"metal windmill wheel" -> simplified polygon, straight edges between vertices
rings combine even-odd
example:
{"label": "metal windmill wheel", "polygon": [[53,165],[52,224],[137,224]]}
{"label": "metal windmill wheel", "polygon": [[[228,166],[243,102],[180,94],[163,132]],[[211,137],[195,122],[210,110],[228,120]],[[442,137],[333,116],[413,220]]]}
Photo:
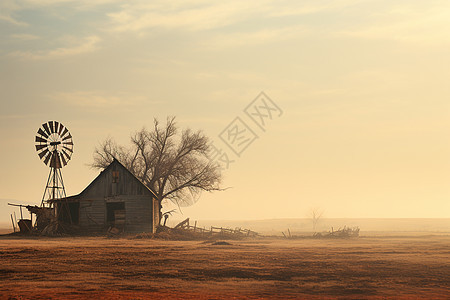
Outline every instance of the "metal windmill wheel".
{"label": "metal windmill wheel", "polygon": [[49,205],[52,206],[52,200],[64,198],[66,197],[65,189],[62,177],[61,168],[67,165],[73,154],[73,143],[72,136],[67,128],[62,123],[55,121],[50,121],[41,125],[43,126],[38,129],[35,139],[35,147],[39,157],[44,163],[46,165],[50,167],[50,171],[41,204],[41,206]]}
{"label": "metal windmill wheel", "polygon": [[52,168],[57,169],[61,168],[66,165],[71,158],[73,151],[73,144],[72,137],[68,129],[63,124],[56,121],[50,121],[41,125],[43,126],[38,131],[35,140],[36,144],[35,146],[39,157],[45,164]]}

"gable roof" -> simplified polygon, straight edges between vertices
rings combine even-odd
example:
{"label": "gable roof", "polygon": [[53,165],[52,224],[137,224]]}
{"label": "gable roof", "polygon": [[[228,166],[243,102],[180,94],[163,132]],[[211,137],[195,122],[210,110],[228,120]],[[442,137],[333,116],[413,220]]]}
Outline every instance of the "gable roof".
{"label": "gable roof", "polygon": [[114,157],[113,156],[113,161],[105,168],[101,171],[99,175],[85,188],[84,187],[83,191],[76,195],[70,196],[64,198],[58,199],[49,200],[48,202],[55,202],[65,199],[63,200],[68,200],[77,198],[83,195],[91,186],[95,184],[95,182],[99,180],[102,174],[108,171],[115,164],[119,165],[122,169],[129,173],[143,188],[147,190],[156,198],[158,198],[156,194],[153,190],[148,187],[138,178],[121,163]]}

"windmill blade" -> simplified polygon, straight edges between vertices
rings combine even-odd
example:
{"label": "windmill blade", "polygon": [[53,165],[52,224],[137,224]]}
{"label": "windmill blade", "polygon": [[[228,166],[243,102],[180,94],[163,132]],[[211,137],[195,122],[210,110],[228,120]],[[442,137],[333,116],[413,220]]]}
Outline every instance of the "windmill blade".
{"label": "windmill blade", "polygon": [[48,151],[49,153],[46,157],[44,161],[45,164],[48,165],[48,163],[51,157],[52,157],[52,153]]}
{"label": "windmill blade", "polygon": [[45,136],[43,137],[48,138],[48,135],[40,128],[39,127],[38,134],[40,134],[41,136]]}
{"label": "windmill blade", "polygon": [[63,148],[71,152],[72,154],[73,152],[74,151],[70,148],[66,146],[63,146]]}
{"label": "windmill blade", "polygon": [[47,143],[47,140],[40,137],[41,136],[36,136],[35,141],[35,142],[46,143]]}
{"label": "windmill blade", "polygon": [[47,147],[47,145],[43,144],[45,145],[39,144],[41,145],[35,145],[36,149],[36,151],[38,151],[42,149]]}
{"label": "windmill blade", "polygon": [[71,144],[65,145],[67,144],[63,143],[62,147],[73,153],[73,143]]}
{"label": "windmill blade", "polygon": [[59,128],[58,133],[61,137],[61,133],[64,127],[62,123],[59,123],[60,127]]}
{"label": "windmill blade", "polygon": [[55,121],[54,122],[54,132],[57,133],[59,128],[59,122]]}
{"label": "windmill blade", "polygon": [[65,137],[61,140],[64,141],[68,139],[72,138],[71,134],[69,132],[68,136]]}
{"label": "windmill blade", "polygon": [[50,126],[49,125],[51,133],[55,133],[54,126],[54,121],[50,121],[48,122]]}
{"label": "windmill blade", "polygon": [[68,131],[67,127],[66,129],[65,127],[64,130],[61,136],[61,137],[65,136]]}
{"label": "windmill blade", "polygon": [[62,152],[60,156],[61,160],[62,160],[63,166],[67,165],[67,162],[64,157],[64,152]]}
{"label": "windmill blade", "polygon": [[61,144],[68,145],[73,145],[73,142],[71,141],[66,141],[68,142],[64,142]]}
{"label": "windmill blade", "polygon": [[51,134],[47,123],[46,123],[42,124],[42,125],[44,129],[47,133],[49,136]]}
{"label": "windmill blade", "polygon": [[64,149],[62,149],[62,153],[66,156],[67,162],[71,159],[71,154],[67,153]]}
{"label": "windmill blade", "polygon": [[48,149],[44,149],[43,151],[38,154],[41,160],[49,151]]}

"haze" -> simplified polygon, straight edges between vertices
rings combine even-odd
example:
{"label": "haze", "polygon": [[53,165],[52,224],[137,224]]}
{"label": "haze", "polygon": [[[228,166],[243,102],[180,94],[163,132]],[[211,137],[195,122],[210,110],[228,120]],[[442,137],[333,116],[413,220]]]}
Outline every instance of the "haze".
{"label": "haze", "polygon": [[[450,218],[450,142],[450,84],[450,3],[446,1],[375,1],[353,0],[331,1],[158,1],[136,1],[128,2],[108,0],[73,1],[68,0],[24,1],[3,0],[0,4],[0,144],[0,191],[2,222],[8,222],[9,212],[7,202],[40,204],[49,171],[34,152],[34,136],[41,124],[50,120],[60,121],[71,131],[74,141],[74,156],[63,172],[67,195],[79,194],[100,171],[88,168],[95,145],[109,136],[126,146],[131,133],[145,126],[150,128],[154,117],[164,120],[169,115],[176,115],[180,127],[204,130],[217,146],[227,151],[234,161],[224,173],[224,192],[204,193],[193,207],[182,208],[183,216],[195,219],[247,219],[304,218],[313,206],[325,210],[324,217],[343,218]],[[236,117],[240,117],[259,136],[238,158],[218,136]],[[284,113],[274,115],[263,132],[243,111],[263,91]]]}

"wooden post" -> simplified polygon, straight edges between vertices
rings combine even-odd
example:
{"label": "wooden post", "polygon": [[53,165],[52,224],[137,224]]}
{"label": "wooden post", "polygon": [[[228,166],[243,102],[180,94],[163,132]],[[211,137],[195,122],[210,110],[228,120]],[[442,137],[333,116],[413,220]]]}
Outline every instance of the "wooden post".
{"label": "wooden post", "polygon": [[291,238],[291,236],[290,229],[288,227],[289,238]]}
{"label": "wooden post", "polygon": [[12,213],[10,216],[11,216],[12,225],[13,227],[13,231],[16,232],[15,226],[13,218],[13,217]]}
{"label": "wooden post", "polygon": [[194,232],[196,232],[197,221],[195,221],[194,226]]}

